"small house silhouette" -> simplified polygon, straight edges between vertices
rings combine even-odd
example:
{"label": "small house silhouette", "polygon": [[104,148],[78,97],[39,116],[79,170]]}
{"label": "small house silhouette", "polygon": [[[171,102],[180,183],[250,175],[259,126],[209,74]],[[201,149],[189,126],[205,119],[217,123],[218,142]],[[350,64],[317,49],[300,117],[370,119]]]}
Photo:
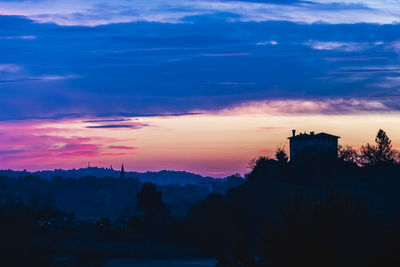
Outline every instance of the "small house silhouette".
{"label": "small house silhouette", "polygon": [[290,160],[295,161],[299,160],[306,155],[307,157],[311,154],[315,156],[318,156],[333,160],[337,158],[338,148],[338,139],[341,137],[321,132],[322,133],[315,134],[315,132],[305,133],[301,133],[296,136],[296,130],[292,130],[292,136],[287,138],[290,140]]}

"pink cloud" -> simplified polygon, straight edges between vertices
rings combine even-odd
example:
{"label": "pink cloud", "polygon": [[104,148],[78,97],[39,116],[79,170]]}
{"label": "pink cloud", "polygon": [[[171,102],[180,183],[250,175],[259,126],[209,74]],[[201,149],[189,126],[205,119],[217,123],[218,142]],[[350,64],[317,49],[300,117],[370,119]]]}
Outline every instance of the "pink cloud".
{"label": "pink cloud", "polygon": [[109,146],[110,149],[125,150],[130,150],[137,149],[136,147],[124,146],[116,146],[112,145],[114,146]]}
{"label": "pink cloud", "polygon": [[72,133],[77,133],[77,130],[75,129],[62,128],[50,127],[46,127],[44,128],[35,128],[31,130],[33,130],[35,134],[50,134],[48,133],[54,134],[58,134],[62,133],[63,134],[67,133],[74,134]]}
{"label": "pink cloud", "polygon": [[[48,122],[40,121],[25,121],[23,122],[10,122],[4,123],[0,133],[0,168],[31,169],[40,169],[52,167],[58,168],[69,167],[94,159],[99,159],[107,157],[117,157],[135,155],[132,151],[134,147],[118,145],[122,142],[130,142],[134,139],[123,139],[93,136],[87,136],[87,130],[73,129],[68,129],[67,126],[58,128],[54,127],[45,127]],[[123,150],[113,154],[116,149]]]}

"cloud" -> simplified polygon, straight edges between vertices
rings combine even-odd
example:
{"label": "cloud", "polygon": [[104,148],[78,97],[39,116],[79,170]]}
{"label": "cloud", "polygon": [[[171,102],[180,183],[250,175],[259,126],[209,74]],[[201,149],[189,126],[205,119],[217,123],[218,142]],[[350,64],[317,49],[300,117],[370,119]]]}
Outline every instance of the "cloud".
{"label": "cloud", "polygon": [[[384,103],[383,99],[366,100],[362,99],[342,99],[338,99],[304,100],[282,100],[258,101],[245,103],[231,108],[227,108],[218,112],[218,114],[230,115],[251,114],[257,114],[302,115],[310,115],[323,114],[327,115],[350,114],[356,114],[374,112],[389,112],[391,109]],[[265,130],[272,130],[270,127]]]}
{"label": "cloud", "polygon": [[322,41],[310,41],[304,44],[311,47],[312,49],[319,50],[332,50],[343,51],[347,52],[362,51],[367,49],[371,46],[367,43],[347,42],[340,42],[330,41],[326,42]]}
{"label": "cloud", "polygon": [[31,40],[36,39],[36,36],[32,35],[23,35],[19,36],[0,36],[0,40],[11,40],[18,39],[27,40]]}
{"label": "cloud", "polygon": [[137,123],[135,124],[113,124],[101,125],[97,125],[85,126],[85,128],[96,129],[110,129],[123,128],[136,129],[140,129],[144,127],[149,126],[148,124],[141,123]]}
{"label": "cloud", "polygon": [[123,122],[130,121],[130,119],[101,119],[99,120],[87,120],[82,122],[87,123],[95,123],[110,122]]}
{"label": "cloud", "polygon": [[79,78],[79,76],[77,75],[43,75],[45,76],[40,76],[35,78],[31,78],[33,79],[47,81],[52,81],[61,80],[72,79]]}
{"label": "cloud", "polygon": [[247,56],[251,54],[249,53],[227,53],[225,54],[204,54],[204,56],[211,57],[223,57],[238,56]]}
{"label": "cloud", "polygon": [[19,72],[22,68],[22,67],[16,64],[0,64],[0,74],[1,72],[14,73]]}
{"label": "cloud", "polygon": [[121,0],[105,3],[101,0],[81,1],[22,1],[0,1],[3,15],[15,15],[27,17],[41,23],[55,23],[59,25],[73,25],[96,26],[117,23],[138,22],[142,21],[164,23],[185,23],[187,17],[202,15],[212,15],[216,13],[231,13],[235,18],[228,21],[250,21],[254,22],[269,21],[288,21],[306,23],[322,22],[335,24],[348,23],[370,23],[391,24],[397,22],[400,14],[400,8],[396,2],[388,0],[376,1],[355,1],[316,0],[310,1],[280,0],[244,0],[240,1],[208,0],[193,1],[187,0],[174,0],[166,1],[153,0],[144,2],[136,0]]}
{"label": "cloud", "polygon": [[392,49],[397,52],[400,53],[400,40],[394,40],[394,41],[390,43],[388,47],[390,48],[388,49]]}
{"label": "cloud", "polygon": [[383,66],[364,66],[356,68],[342,68],[342,69],[337,71],[337,72],[350,73],[399,73],[400,71],[400,65],[385,65]]}
{"label": "cloud", "polygon": [[[79,118],[83,120],[121,119],[130,117],[195,115],[198,111],[211,112],[253,101],[307,99],[314,100],[332,98],[368,99],[371,95],[383,94],[389,97],[398,93],[385,86],[375,86],[391,75],[395,77],[398,53],[394,45],[398,39],[399,25],[359,24],[329,24],[323,23],[307,24],[279,21],[257,22],[230,22],[228,18],[238,18],[229,13],[215,13],[211,15],[193,16],[178,24],[137,22],[88,27],[80,26],[60,26],[46,23],[40,24],[22,17],[0,16],[0,36],[15,36],[30,35],[38,37],[28,42],[30,49],[26,49],[26,39],[0,40],[0,105],[3,111],[0,115],[0,120],[51,119]],[[103,121],[104,125],[126,125],[117,121]],[[93,126],[98,127],[102,122],[93,122]],[[392,109],[397,110],[397,105],[389,105]]]}
{"label": "cloud", "polygon": [[[173,117],[186,116],[199,115],[203,113],[199,112],[183,112],[177,113],[165,112],[163,113],[116,113],[115,115],[126,117]],[[100,114],[100,116],[109,116],[106,114]]]}
{"label": "cloud", "polygon": [[129,113],[125,112],[105,113],[90,113],[80,112],[78,113],[62,113],[54,115],[32,116],[27,116],[27,115],[15,117],[3,117],[0,121],[9,121],[32,120],[45,120],[43,121],[55,120],[53,121],[68,119],[77,119],[94,118],[115,117],[115,116],[122,117],[128,117],[130,118],[114,119],[97,119],[83,120],[82,123],[91,123],[114,122],[125,122],[132,121],[132,116],[136,119],[140,118],[155,117],[170,117],[191,116],[203,114],[200,112],[192,112],[172,113],[168,112],[160,113]]}
{"label": "cloud", "polygon": [[70,79],[79,78],[79,76],[77,75],[65,74],[67,75],[53,75],[49,74],[37,75],[38,76],[33,75],[22,66],[19,64],[0,64],[0,83],[14,83],[25,82],[48,81],[54,81]]}
{"label": "cloud", "polygon": [[55,123],[46,121],[34,121],[12,122],[3,123],[0,132],[0,145],[2,148],[0,152],[0,160],[4,166],[8,166],[16,168],[38,168],[59,167],[64,164],[75,164],[87,161],[88,158],[95,158],[131,156],[136,154],[132,151],[136,148],[118,144],[126,142],[133,142],[133,140],[127,140],[119,138],[112,138],[97,136],[85,136],[86,133],[78,128],[71,129],[71,126],[76,124],[76,121],[64,121],[56,125],[58,128],[50,126]]}
{"label": "cloud", "polygon": [[295,0],[226,0],[226,2],[245,2],[262,3],[270,3],[282,5],[288,5],[304,3],[312,3],[311,1]]}
{"label": "cloud", "polygon": [[270,45],[278,45],[278,42],[273,40],[269,41],[258,42],[255,44],[261,46]]}
{"label": "cloud", "polygon": [[123,150],[130,150],[137,149],[136,147],[124,146],[109,146],[110,149]]}
{"label": "cloud", "polygon": [[[22,160],[25,159],[34,158],[37,160],[45,158],[47,159],[52,157],[59,158],[70,158],[90,156],[96,156],[100,155],[102,146],[99,144],[95,144],[85,143],[93,140],[81,140],[81,138],[63,138],[45,135],[39,136],[22,135],[17,138],[11,138],[14,142],[14,146],[18,146],[22,148],[19,148],[7,150],[8,152],[3,153],[3,160],[8,162],[17,158]],[[9,140],[2,140],[3,145]]]}
{"label": "cloud", "polygon": [[333,24],[352,23],[372,23],[389,24],[396,23],[400,12],[400,8],[390,1],[383,1],[385,4],[378,4],[374,1],[370,1],[366,4],[360,2],[356,3],[339,3],[336,1],[307,1],[302,2],[298,1],[290,3],[281,4],[277,4],[273,1],[199,1],[196,5],[207,10],[214,10],[214,12],[228,12],[239,16],[237,20],[242,21],[251,21],[255,22],[270,21],[288,21],[300,23],[319,23],[321,22]]}
{"label": "cloud", "polygon": [[142,128],[137,126],[131,125],[97,125],[95,126],[86,126],[86,128],[96,128],[100,129],[104,128],[108,129],[121,128],[133,128],[135,129]]}
{"label": "cloud", "polygon": [[[395,88],[400,89],[400,76],[388,76],[384,78],[381,81],[374,85],[375,86],[379,88],[393,89]],[[398,93],[400,93],[400,90],[397,90]],[[398,73],[400,74],[400,69]]]}

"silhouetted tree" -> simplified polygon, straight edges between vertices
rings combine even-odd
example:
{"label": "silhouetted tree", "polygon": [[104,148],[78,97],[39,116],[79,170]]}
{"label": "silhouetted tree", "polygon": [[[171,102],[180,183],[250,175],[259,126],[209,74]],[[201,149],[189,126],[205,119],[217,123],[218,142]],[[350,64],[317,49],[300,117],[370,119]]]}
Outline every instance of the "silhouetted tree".
{"label": "silhouetted tree", "polygon": [[343,146],[339,145],[338,150],[338,160],[342,162],[355,165],[356,164],[359,162],[359,156],[356,150],[350,146],[349,145]]}
{"label": "silhouetted tree", "polygon": [[278,147],[276,150],[275,156],[278,162],[282,165],[286,164],[288,161],[288,157],[283,147]]}
{"label": "silhouetted tree", "polygon": [[375,140],[376,145],[370,145],[368,142],[366,146],[362,146],[361,155],[361,164],[365,166],[379,166],[396,163],[397,157],[397,153],[392,147],[391,141],[387,135],[386,132],[380,129],[377,134]]}
{"label": "silhouetted tree", "polygon": [[157,190],[156,185],[148,182],[143,184],[141,191],[137,193],[137,206],[138,210],[143,212],[143,229],[146,233],[149,238],[162,239],[167,230],[167,228],[170,222],[170,212],[162,200],[162,192]]}
{"label": "silhouetted tree", "polygon": [[269,158],[267,157],[260,157],[257,159],[253,160],[248,164],[254,166],[251,172],[247,177],[247,180],[251,183],[261,183],[266,182],[268,178],[275,176],[278,173],[279,169],[279,165],[277,161]]}
{"label": "silhouetted tree", "polygon": [[152,218],[166,211],[166,207],[164,203],[162,201],[162,193],[161,191],[157,191],[156,185],[152,183],[144,183],[142,188],[140,192],[137,193],[137,200],[138,200],[137,204],[138,210],[142,211],[144,214],[144,218]]}

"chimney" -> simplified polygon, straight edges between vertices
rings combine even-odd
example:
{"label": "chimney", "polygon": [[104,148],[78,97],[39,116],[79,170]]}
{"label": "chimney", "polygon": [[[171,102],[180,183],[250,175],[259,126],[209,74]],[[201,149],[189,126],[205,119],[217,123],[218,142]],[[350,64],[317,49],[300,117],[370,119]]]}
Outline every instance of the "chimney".
{"label": "chimney", "polygon": [[314,136],[315,132],[313,131],[309,133],[312,134],[310,135]]}
{"label": "chimney", "polygon": [[296,130],[294,128],[292,131],[292,136],[294,137],[296,133]]}

